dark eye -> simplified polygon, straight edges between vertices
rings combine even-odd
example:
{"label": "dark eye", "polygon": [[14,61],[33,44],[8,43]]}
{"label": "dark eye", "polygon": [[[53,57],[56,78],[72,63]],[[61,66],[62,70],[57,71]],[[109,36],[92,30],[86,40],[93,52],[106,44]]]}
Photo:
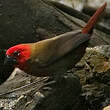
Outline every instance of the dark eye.
{"label": "dark eye", "polygon": [[13,56],[19,56],[20,54],[20,52],[19,51],[15,51],[13,54]]}

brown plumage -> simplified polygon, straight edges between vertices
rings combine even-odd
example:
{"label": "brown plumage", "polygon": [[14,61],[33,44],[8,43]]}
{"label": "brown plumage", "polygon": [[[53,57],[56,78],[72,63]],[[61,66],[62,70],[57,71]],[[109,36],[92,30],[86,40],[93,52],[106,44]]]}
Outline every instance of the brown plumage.
{"label": "brown plumage", "polygon": [[[39,76],[52,75],[53,73],[56,74],[61,74],[72,68],[82,57],[85,52],[86,45],[88,40],[89,40],[90,36],[89,34],[81,34],[81,31],[72,31],[74,32],[69,32],[65,34],[58,36],[57,37],[46,40],[41,41],[37,43],[31,44],[30,44],[32,51],[30,59],[28,60],[28,64],[33,66],[27,66],[30,68],[26,68],[26,70],[25,71],[34,75]],[[80,47],[77,46],[81,45],[80,46]]]}

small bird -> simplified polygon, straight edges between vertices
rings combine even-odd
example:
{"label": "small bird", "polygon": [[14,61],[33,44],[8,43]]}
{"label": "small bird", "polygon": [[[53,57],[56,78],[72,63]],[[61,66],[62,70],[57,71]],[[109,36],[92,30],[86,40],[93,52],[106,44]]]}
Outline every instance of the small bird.
{"label": "small bird", "polygon": [[[32,75],[41,77],[50,76],[59,76],[66,72],[66,71],[70,69],[81,59],[85,52],[85,50],[88,44],[88,40],[89,41],[92,34],[93,28],[97,21],[99,17],[99,16],[104,10],[107,4],[105,3],[100,7],[90,19],[85,27],[81,30],[77,30],[65,33],[52,38],[40,41],[35,43],[19,44],[14,46],[10,48],[6,51],[6,58],[4,62],[4,64],[14,66],[12,67],[17,67],[27,73]],[[7,78],[5,77],[5,79],[1,82],[4,82],[8,77]],[[5,75],[5,73],[3,74]],[[7,76],[9,76],[8,74]]]}

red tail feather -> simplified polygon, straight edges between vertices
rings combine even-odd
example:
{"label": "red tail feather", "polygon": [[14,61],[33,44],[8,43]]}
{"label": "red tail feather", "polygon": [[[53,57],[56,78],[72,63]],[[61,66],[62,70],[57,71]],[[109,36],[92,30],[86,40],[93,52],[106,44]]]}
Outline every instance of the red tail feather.
{"label": "red tail feather", "polygon": [[107,4],[106,1],[101,7],[97,9],[97,10],[89,20],[85,27],[82,29],[82,33],[86,34],[89,33],[97,21],[100,15],[104,10]]}

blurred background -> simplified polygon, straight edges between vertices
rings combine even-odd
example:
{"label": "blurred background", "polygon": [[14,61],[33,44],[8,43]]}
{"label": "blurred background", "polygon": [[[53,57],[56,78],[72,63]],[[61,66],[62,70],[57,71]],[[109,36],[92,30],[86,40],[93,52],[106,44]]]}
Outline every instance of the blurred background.
{"label": "blurred background", "polygon": [[52,1],[56,1],[64,4],[77,10],[89,15],[92,15],[97,8],[105,2],[107,2],[107,6],[103,17],[104,17],[104,18],[100,24],[104,26],[109,29],[110,29],[110,0],[54,0]]}

